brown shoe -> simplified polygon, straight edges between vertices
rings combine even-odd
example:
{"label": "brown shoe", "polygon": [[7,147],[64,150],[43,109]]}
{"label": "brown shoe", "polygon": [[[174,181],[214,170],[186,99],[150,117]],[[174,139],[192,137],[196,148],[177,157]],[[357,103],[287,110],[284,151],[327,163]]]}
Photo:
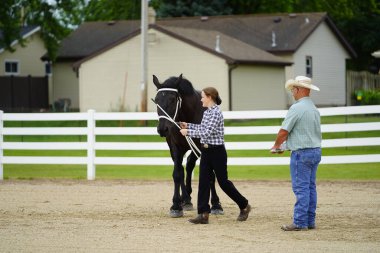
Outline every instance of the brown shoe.
{"label": "brown shoe", "polygon": [[294,224],[289,224],[291,225],[282,225],[281,228],[282,230],[287,231],[306,231],[309,229],[306,227],[299,227]]}
{"label": "brown shoe", "polygon": [[251,206],[248,204],[246,207],[246,208],[240,210],[240,213],[237,219],[237,221],[246,221],[248,217],[251,210]]}
{"label": "brown shoe", "polygon": [[208,219],[209,221],[209,213],[205,212],[206,213],[199,214],[196,218],[190,219],[189,220],[190,223],[197,224],[207,224],[209,223]]}

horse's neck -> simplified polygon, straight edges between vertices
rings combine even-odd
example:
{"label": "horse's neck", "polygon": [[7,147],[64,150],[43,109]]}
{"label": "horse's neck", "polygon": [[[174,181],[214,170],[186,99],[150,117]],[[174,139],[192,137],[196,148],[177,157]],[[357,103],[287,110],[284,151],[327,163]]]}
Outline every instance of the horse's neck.
{"label": "horse's neck", "polygon": [[199,96],[191,96],[187,97],[183,97],[182,104],[179,114],[179,120],[184,122],[195,123],[200,123],[202,119],[205,108],[203,108],[199,98],[197,97]]}

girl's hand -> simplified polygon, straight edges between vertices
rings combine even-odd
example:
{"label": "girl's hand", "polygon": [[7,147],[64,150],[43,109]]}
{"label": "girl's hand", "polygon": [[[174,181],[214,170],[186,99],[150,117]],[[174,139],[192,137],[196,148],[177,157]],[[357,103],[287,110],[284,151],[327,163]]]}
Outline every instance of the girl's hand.
{"label": "girl's hand", "polygon": [[182,129],[186,129],[187,127],[187,123],[185,122],[180,122],[180,126]]}
{"label": "girl's hand", "polygon": [[180,131],[183,136],[186,136],[187,134],[187,129],[181,129]]}

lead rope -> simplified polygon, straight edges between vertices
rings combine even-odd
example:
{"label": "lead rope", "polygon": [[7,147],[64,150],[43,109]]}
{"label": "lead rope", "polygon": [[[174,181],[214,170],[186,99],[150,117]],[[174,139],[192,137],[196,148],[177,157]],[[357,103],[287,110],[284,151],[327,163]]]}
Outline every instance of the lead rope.
{"label": "lead rope", "polygon": [[[189,136],[185,136],[185,138],[192,151],[196,156],[199,160],[200,156],[197,153],[201,154],[201,152],[198,148],[194,142]],[[174,119],[169,116],[163,108],[159,105],[151,98],[151,99],[156,105],[166,116],[158,116],[158,118],[163,118],[171,122],[176,125],[178,129],[181,129],[179,125],[174,120]],[[183,100],[179,97],[178,101],[177,99],[176,111],[174,117],[175,118],[177,114],[179,108],[182,101]],[[158,92],[164,90],[169,90],[178,92],[174,89],[165,88],[163,89],[159,89]],[[196,150],[197,152],[195,152]]]}

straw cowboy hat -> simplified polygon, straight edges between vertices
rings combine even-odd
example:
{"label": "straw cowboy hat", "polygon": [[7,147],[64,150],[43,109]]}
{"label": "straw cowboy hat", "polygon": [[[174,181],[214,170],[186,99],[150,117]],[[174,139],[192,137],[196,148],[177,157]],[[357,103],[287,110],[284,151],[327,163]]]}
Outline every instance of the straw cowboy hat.
{"label": "straw cowboy hat", "polygon": [[316,86],[312,84],[312,80],[310,78],[303,76],[297,76],[294,80],[292,79],[288,80],[285,85],[285,87],[287,90],[291,90],[293,86],[299,87],[303,87],[309,89],[320,91],[320,89]]}

